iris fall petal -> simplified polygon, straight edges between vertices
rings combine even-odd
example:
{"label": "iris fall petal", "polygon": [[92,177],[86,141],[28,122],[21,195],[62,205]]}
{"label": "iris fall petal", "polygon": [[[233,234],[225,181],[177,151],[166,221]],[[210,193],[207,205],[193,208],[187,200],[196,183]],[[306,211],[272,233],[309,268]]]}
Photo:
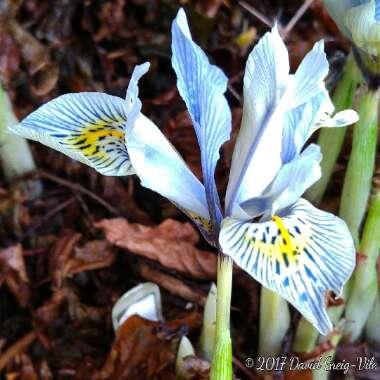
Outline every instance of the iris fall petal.
{"label": "iris fall petal", "polygon": [[264,223],[255,223],[245,222],[231,218],[227,218],[223,221],[220,237],[220,243],[224,253],[231,256],[238,265],[266,287],[285,298],[323,334],[327,334],[333,327],[326,311],[326,292],[331,289],[335,294],[340,295],[344,284],[348,279],[353,271],[355,260],[355,251],[351,236],[345,223],[334,215],[318,210],[305,200],[301,199],[288,209]]}

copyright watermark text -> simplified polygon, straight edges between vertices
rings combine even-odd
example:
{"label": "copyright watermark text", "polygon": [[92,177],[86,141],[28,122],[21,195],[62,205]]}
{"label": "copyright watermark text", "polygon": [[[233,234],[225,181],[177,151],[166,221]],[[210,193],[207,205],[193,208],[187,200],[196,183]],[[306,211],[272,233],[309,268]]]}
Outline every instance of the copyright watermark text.
{"label": "copyright watermark text", "polygon": [[356,363],[349,362],[345,360],[339,361],[334,361],[332,356],[322,356],[316,359],[303,362],[297,357],[278,356],[280,357],[258,357],[254,358],[248,357],[245,361],[246,368],[252,368],[258,371],[279,371],[288,370],[292,371],[313,370],[326,370],[324,371],[338,370],[342,371],[346,375],[350,369],[361,371],[368,370],[374,370],[378,367],[378,363],[376,362],[375,357],[356,357]]}

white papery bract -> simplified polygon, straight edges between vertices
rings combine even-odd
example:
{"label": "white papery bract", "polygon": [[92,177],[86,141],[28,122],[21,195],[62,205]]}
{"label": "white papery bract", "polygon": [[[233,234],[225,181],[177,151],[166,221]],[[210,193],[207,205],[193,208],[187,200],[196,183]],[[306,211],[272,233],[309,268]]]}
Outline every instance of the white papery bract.
{"label": "white papery bract", "polygon": [[324,83],[328,68],[323,42],[318,42],[305,58],[294,75],[289,74],[289,62],[287,50],[275,27],[261,39],[248,58],[244,79],[244,98],[243,117],[232,160],[224,214],[221,207],[214,177],[221,147],[229,138],[231,130],[231,113],[224,95],[227,88],[227,78],[219,68],[211,64],[202,49],[192,40],[185,13],[181,8],[172,25],[172,64],[177,76],[178,89],[189,111],[200,147],[204,185],[194,176],[176,150],[153,122],[141,113],[142,104],[138,96],[138,80],[148,69],[149,63],[135,67],[127,92],[126,100],[99,93],[67,94],[47,103],[11,129],[25,137],[37,140],[91,166],[103,174],[112,175],[138,174],[142,185],[169,199],[193,220],[205,238],[261,283],[287,300],[307,318],[322,334],[329,332],[332,326],[325,309],[325,294],[329,289],[339,294],[354,268],[355,252],[352,239],[344,222],[335,216],[317,209],[301,198],[303,192],[319,179],[321,154],[318,146],[313,144],[304,149],[307,140],[318,127],[341,127],[355,122],[357,118],[355,111],[347,110],[330,117],[334,109]]}

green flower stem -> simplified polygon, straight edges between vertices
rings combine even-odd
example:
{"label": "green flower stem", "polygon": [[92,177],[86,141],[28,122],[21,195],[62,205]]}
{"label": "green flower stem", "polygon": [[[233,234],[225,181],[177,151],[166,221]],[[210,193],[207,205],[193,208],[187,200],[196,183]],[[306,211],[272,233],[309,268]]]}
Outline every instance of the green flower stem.
{"label": "green flower stem", "polygon": [[340,216],[346,221],[357,247],[359,240],[359,230],[366,210],[371,188],[375,162],[377,138],[378,98],[378,90],[367,89],[362,88],[359,110],[360,119],[354,127],[352,148],[347,168],[343,189],[340,208]]}
{"label": "green flower stem", "polygon": [[287,302],[277,294],[266,288],[262,287],[261,293],[260,306],[259,343],[258,352],[258,356],[263,357],[277,357],[281,352],[282,343],[285,335],[290,325],[290,315]]}
{"label": "green flower stem", "polygon": [[217,288],[216,324],[215,344],[211,368],[211,380],[232,380],[232,345],[230,333],[230,310],[232,286],[233,261],[230,257],[220,253],[218,259]]}
{"label": "green flower stem", "polygon": [[316,369],[312,371],[312,379],[315,380],[328,380],[330,375],[330,371],[326,369],[327,364],[332,362],[335,355],[336,349],[342,337],[342,333],[336,333],[330,337],[330,344],[334,347],[330,350],[322,354],[321,365],[322,363],[322,368],[320,369]]}
{"label": "green flower stem", "polygon": [[380,244],[380,191],[378,191],[370,208],[366,221],[359,249],[360,254],[364,257],[358,263],[351,281],[351,289],[349,299],[346,308],[346,317],[347,323],[344,330],[344,334],[353,342],[357,340],[360,336],[373,306],[377,293],[377,275],[376,264],[379,256]]}
{"label": "green flower stem", "polygon": [[[18,123],[18,120],[13,112],[10,100],[6,92],[5,92],[0,85],[0,159],[3,173],[6,180],[10,181],[14,178],[35,170],[36,168],[30,149],[27,142],[24,138],[8,133],[7,127]],[[40,181],[36,180],[31,181],[27,181],[23,183],[25,190],[30,197],[36,197],[41,193],[42,187]]]}
{"label": "green flower stem", "polygon": [[[343,144],[347,129],[344,127],[342,128],[322,128],[319,135],[318,141],[323,157],[321,164],[322,176],[320,180],[313,185],[306,193],[306,198],[313,203],[319,203],[324,194],[334,169]],[[347,60],[343,75],[336,88],[332,99],[337,112],[351,108],[354,100],[356,88],[361,79],[361,74],[351,53]]]}

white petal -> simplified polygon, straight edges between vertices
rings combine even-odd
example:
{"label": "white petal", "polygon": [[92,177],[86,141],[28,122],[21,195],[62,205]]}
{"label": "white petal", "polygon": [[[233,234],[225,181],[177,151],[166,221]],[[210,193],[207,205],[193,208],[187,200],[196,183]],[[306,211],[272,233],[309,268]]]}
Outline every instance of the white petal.
{"label": "white petal", "polygon": [[227,78],[219,68],[210,64],[207,57],[200,47],[193,42],[191,36],[184,10],[180,9],[172,25],[172,64],[177,76],[177,85],[180,93],[186,104],[193,123],[201,150],[202,169],[211,218],[219,225],[221,218],[220,203],[215,183],[214,174],[216,165],[219,158],[219,151],[223,143],[229,139],[231,130],[231,113],[227,102],[224,96],[227,86]]}
{"label": "white petal", "polygon": [[147,71],[148,66],[141,65],[127,91],[127,99],[130,107],[126,129],[126,137],[130,158],[137,175],[140,179],[142,185],[162,195],[171,201],[193,220],[203,235],[211,244],[215,243],[212,225],[208,208],[204,186],[193,174],[176,150],[155,124],[140,112],[142,105],[138,95],[138,79]]}
{"label": "white petal", "polygon": [[343,221],[331,214],[318,210],[305,200],[300,199],[297,203],[288,209],[286,214],[274,217],[271,221],[260,223],[243,222],[232,218],[226,218],[223,222],[219,240],[224,253],[230,255],[238,265],[266,287],[282,296],[288,301],[323,334],[327,334],[332,328],[326,309],[325,291],[331,290],[340,296],[344,284],[350,276],[355,266],[355,248],[350,234],[347,227]]}
{"label": "white petal", "polygon": [[303,59],[296,72],[291,78],[284,95],[286,107],[288,110],[293,109],[311,100],[320,93],[325,90],[324,80],[327,75],[329,70],[329,66],[324,49],[324,41],[322,40],[314,44],[313,48]]}
{"label": "white petal", "polygon": [[261,215],[265,212],[265,216],[270,217],[279,211],[295,203],[309,187],[313,185],[321,176],[320,162],[322,158],[319,146],[311,143],[299,156],[283,166],[282,166],[274,180],[262,196],[249,200],[241,204],[242,209],[249,215],[245,220]]}
{"label": "white petal", "polygon": [[320,114],[316,123],[312,127],[310,131],[310,135],[308,137],[319,128],[324,127],[332,128],[339,127],[344,127],[356,123],[359,119],[359,115],[353,110],[348,109],[348,110],[341,111],[337,113],[332,117],[327,113]]}
{"label": "white petal", "polygon": [[147,282],[138,285],[129,290],[120,297],[112,309],[112,321],[115,333],[127,319],[133,315],[138,315],[143,318],[152,321],[163,321],[161,297],[160,288],[154,283]]}
{"label": "white petal", "polygon": [[358,116],[356,112],[352,110],[346,110],[338,113],[331,117],[334,111],[334,106],[327,91],[325,89],[315,96],[307,102],[285,113],[285,122],[283,134],[282,149],[282,161],[286,163],[294,159],[295,156],[299,154],[305,143],[316,130],[322,127],[343,127],[354,123],[358,120]]}
{"label": "white petal", "polygon": [[167,198],[174,203],[186,213],[197,225],[206,239],[211,240],[212,229],[207,204],[204,186],[194,175],[190,170],[179,154],[154,123],[140,113],[133,125],[130,132],[127,133],[128,147],[131,161],[137,175],[140,179],[142,185],[158,193]]}
{"label": "white petal", "polygon": [[282,115],[277,109],[288,82],[289,76],[289,62],[286,48],[278,33],[277,27],[274,27],[271,32],[264,36],[250,54],[247,62],[244,80],[244,97],[243,118],[233,155],[229,180],[226,197],[226,206],[227,214],[234,215],[233,207],[243,201],[259,195],[273,179],[281,165]]}

